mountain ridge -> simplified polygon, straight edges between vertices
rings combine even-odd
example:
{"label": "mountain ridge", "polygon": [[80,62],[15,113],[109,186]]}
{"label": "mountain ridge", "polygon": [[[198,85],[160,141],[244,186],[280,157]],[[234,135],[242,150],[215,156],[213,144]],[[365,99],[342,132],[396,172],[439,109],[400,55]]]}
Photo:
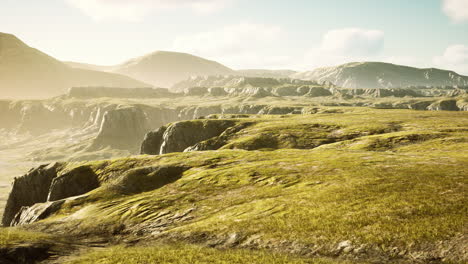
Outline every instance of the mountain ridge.
{"label": "mountain ridge", "polygon": [[461,75],[453,71],[434,68],[419,68],[403,65],[381,62],[352,62],[336,66],[315,68],[316,69],[291,75],[291,78],[310,80],[315,80],[320,82],[327,81],[331,82],[338,86],[346,88],[386,88],[416,86],[455,86],[460,85],[464,86],[468,85],[468,76]]}

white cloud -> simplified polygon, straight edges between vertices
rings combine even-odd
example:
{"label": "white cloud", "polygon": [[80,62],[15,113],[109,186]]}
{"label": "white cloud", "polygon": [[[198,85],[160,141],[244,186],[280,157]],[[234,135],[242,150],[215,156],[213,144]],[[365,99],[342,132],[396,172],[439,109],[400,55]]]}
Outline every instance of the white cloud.
{"label": "white cloud", "polygon": [[281,27],[270,25],[251,23],[239,23],[241,24],[232,25],[216,30],[207,32],[203,32],[179,37],[175,39],[172,49],[176,51],[180,51],[195,54],[201,56],[215,59],[231,67],[238,68],[248,68],[269,67],[273,64],[280,68],[291,58],[277,53],[285,39],[284,32]]}
{"label": "white cloud", "polygon": [[97,20],[115,19],[119,19],[131,21],[137,21],[154,12],[163,10],[174,9],[190,9],[199,13],[210,13],[226,7],[232,0],[66,0],[66,1],[86,14]]}
{"label": "white cloud", "polygon": [[384,32],[377,30],[372,30],[357,28],[347,28],[343,29],[338,29],[327,32],[324,36],[322,41],[321,50],[329,54],[347,56],[366,56],[378,54],[383,49],[384,41]]}
{"label": "white cloud", "polygon": [[446,48],[445,52],[441,56],[437,56],[433,58],[433,63],[438,67],[459,72],[457,73],[468,75],[468,46],[460,44],[455,44],[457,45],[452,45]]}
{"label": "white cloud", "polygon": [[468,0],[443,0],[443,10],[447,16],[448,15],[454,22],[461,22],[468,21]]}
{"label": "white cloud", "polygon": [[305,62],[309,68],[312,66],[330,66],[350,62],[359,61],[378,60],[379,56],[383,50],[384,46],[384,31],[358,28],[345,28],[328,31],[323,37],[321,46],[310,50],[305,57]]}

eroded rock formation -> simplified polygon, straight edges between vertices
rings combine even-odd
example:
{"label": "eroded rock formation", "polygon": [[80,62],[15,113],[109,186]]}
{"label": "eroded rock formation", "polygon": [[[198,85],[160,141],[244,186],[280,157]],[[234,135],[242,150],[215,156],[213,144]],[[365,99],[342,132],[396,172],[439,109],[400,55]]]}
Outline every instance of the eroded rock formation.
{"label": "eroded rock formation", "polygon": [[23,207],[31,206],[37,203],[41,203],[46,202],[48,196],[51,183],[54,178],[57,177],[57,173],[62,164],[59,163],[52,163],[54,164],[43,165],[31,170],[23,176],[14,179],[12,190],[8,198],[2,221],[3,226],[9,226],[18,211]]}
{"label": "eroded rock formation", "polygon": [[181,152],[193,145],[199,142],[218,136],[227,129],[235,124],[235,121],[231,120],[213,120],[208,119],[204,120],[182,121],[169,125],[167,128],[163,127],[153,132],[147,134],[141,148],[142,154],[162,154],[176,152]]}

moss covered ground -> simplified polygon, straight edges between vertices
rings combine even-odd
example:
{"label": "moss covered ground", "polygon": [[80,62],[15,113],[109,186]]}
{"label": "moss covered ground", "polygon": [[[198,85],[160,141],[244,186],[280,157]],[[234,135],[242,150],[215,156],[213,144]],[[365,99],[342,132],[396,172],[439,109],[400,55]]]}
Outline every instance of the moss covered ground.
{"label": "moss covered ground", "polygon": [[[68,234],[73,237],[94,236],[108,239],[109,247],[70,257],[71,263],[344,263],[378,263],[391,262],[414,263],[462,263],[467,260],[466,251],[467,231],[466,227],[468,167],[468,114],[463,112],[425,112],[406,110],[382,110],[362,108],[330,108],[329,111],[309,115],[257,116],[240,120],[256,123],[235,134],[222,149],[214,151],[175,153],[158,156],[136,156],[111,160],[87,162],[70,162],[64,170],[83,165],[89,165],[99,177],[102,186],[87,194],[85,198],[67,202],[58,213],[47,219],[26,227],[27,230],[47,232],[51,234]],[[124,191],[146,182],[157,182],[158,173],[148,173],[162,167],[184,167],[182,174],[174,180],[135,192]]]}

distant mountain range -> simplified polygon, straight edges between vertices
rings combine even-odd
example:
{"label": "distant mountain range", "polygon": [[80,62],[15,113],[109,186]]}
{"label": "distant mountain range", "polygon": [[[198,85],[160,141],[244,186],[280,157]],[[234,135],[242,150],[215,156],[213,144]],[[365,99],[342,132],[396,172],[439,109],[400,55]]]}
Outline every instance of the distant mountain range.
{"label": "distant mountain range", "polygon": [[73,67],[85,69],[90,69],[106,71],[126,75],[150,84],[156,87],[164,87],[168,88],[177,83],[193,76],[237,75],[235,71],[217,62],[208,60],[195,56],[189,54],[165,51],[157,51],[138,58],[132,59],[119,65],[111,66],[101,66],[71,62],[66,63]]}
{"label": "distant mountain range", "polygon": [[13,35],[10,34],[0,33],[0,92],[1,98],[43,98],[63,94],[72,86],[99,86],[122,87],[146,87],[149,85],[142,82],[123,75],[90,70],[72,68],[64,63],[36,49],[30,47]]}
{"label": "distant mountain range", "polygon": [[433,68],[423,69],[380,62],[354,62],[332,67],[328,67],[318,68],[312,71],[297,73],[290,76],[292,78],[307,80],[314,80],[319,82],[328,81],[340,87],[351,88],[386,88],[397,87],[420,86],[453,86],[455,85],[464,86],[468,85],[468,76],[460,75],[452,71],[442,70]]}
{"label": "distant mountain range", "polygon": [[192,79],[196,76],[240,76],[260,78],[289,78],[322,82],[327,81],[340,87],[351,88],[383,88],[417,86],[468,86],[468,76],[459,75],[455,72],[431,68],[427,69],[422,69],[379,62],[363,62],[349,63],[333,67],[318,68],[312,71],[302,72],[297,72],[290,70],[271,70],[259,69],[233,70],[217,62],[184,53],[159,51],[113,66],[103,66],[73,62],[62,62],[36,49],[30,47],[13,35],[0,32],[0,98],[41,98],[64,94],[69,88],[79,86],[121,87],[125,88],[148,87],[156,87],[177,88],[179,83]]}

